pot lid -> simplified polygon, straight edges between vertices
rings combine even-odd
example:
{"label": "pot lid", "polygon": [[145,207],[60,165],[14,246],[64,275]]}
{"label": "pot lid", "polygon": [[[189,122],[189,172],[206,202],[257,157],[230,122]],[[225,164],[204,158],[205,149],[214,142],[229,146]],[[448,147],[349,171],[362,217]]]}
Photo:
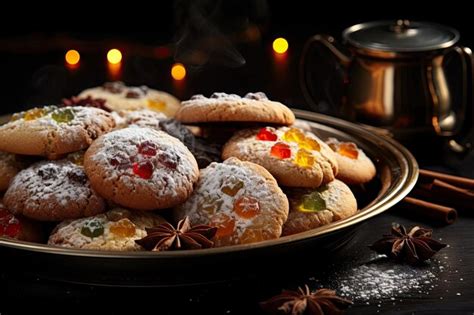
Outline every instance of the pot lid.
{"label": "pot lid", "polygon": [[374,51],[397,52],[420,52],[436,50],[451,47],[459,40],[459,35],[458,31],[452,28],[438,24],[423,22],[416,22],[405,20],[400,20],[396,21],[380,21],[358,24],[347,28],[343,33],[343,38],[350,44],[358,48],[368,49]]}

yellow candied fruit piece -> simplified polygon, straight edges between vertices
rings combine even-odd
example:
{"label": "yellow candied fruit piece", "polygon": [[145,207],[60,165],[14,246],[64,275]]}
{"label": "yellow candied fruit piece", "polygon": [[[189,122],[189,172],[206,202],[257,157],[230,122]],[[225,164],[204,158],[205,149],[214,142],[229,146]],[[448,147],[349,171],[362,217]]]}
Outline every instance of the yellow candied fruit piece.
{"label": "yellow candied fruit piece", "polygon": [[84,158],[84,153],[82,152],[74,152],[76,153],[69,154],[68,159],[73,163],[79,166],[83,166]]}
{"label": "yellow candied fruit piece", "polygon": [[307,137],[301,142],[299,142],[299,147],[304,149],[311,150],[320,151],[321,148],[320,145],[317,140]]}
{"label": "yellow candied fruit piece", "polygon": [[43,109],[41,108],[34,108],[25,112],[23,118],[27,121],[33,120],[41,117],[44,116],[45,113]]}
{"label": "yellow candied fruit piece", "polygon": [[312,153],[305,149],[299,149],[295,157],[295,164],[296,164],[301,167],[308,168],[312,167],[315,163],[316,159]]}
{"label": "yellow candied fruit piece", "polygon": [[295,128],[291,128],[285,132],[282,137],[283,140],[290,142],[294,142],[299,143],[305,140],[305,136],[303,132],[300,130]]}
{"label": "yellow candied fruit piece", "polygon": [[112,224],[109,229],[111,233],[112,233],[118,237],[130,237],[135,235],[136,229],[135,225],[128,219],[124,218]]}
{"label": "yellow candied fruit piece", "polygon": [[220,208],[222,206],[223,200],[222,200],[217,197],[213,197],[207,196],[209,197],[204,197],[204,199],[201,205],[201,209],[205,212],[210,215],[215,214]]}
{"label": "yellow candied fruit piece", "polygon": [[149,108],[156,111],[163,111],[166,107],[166,103],[162,101],[149,99],[148,98],[147,103],[148,108]]}
{"label": "yellow candied fruit piece", "polygon": [[232,175],[225,180],[221,188],[221,190],[223,193],[232,197],[236,195],[237,194],[239,190],[243,188],[244,184],[241,180],[236,177]]}

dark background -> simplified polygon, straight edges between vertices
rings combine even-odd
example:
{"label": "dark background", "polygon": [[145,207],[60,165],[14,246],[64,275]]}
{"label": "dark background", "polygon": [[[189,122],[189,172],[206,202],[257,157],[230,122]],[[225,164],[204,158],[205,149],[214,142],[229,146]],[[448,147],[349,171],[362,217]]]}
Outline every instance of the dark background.
{"label": "dark background", "polygon": [[[184,100],[196,93],[210,94],[216,90],[243,94],[249,91],[264,91],[271,97],[294,107],[305,108],[306,104],[301,91],[298,78],[298,64],[304,42],[312,35],[318,33],[331,34],[340,39],[342,30],[354,24],[368,21],[406,19],[434,22],[451,26],[461,31],[461,44],[472,46],[474,42],[474,34],[468,10],[462,8],[462,4],[450,1],[442,6],[431,3],[392,2],[356,3],[300,1],[234,0],[221,1],[211,0],[188,1],[179,0],[175,1],[160,1],[153,6],[135,3],[129,5],[108,3],[102,11],[98,8],[71,2],[66,4],[60,13],[41,13],[23,17],[24,21],[7,22],[3,19],[0,35],[0,60],[2,101],[0,107],[0,114],[48,103],[57,103],[63,98],[76,94],[85,88],[99,85],[109,79],[105,57],[107,50],[114,47],[120,48],[124,56],[120,79],[129,84],[143,84],[172,93]],[[283,60],[276,59],[271,49],[273,39],[282,35],[289,40],[290,48]],[[184,82],[174,83],[169,74],[170,68],[176,58],[187,66],[188,74]],[[72,72],[64,66],[64,54],[69,49],[77,49],[81,54],[80,67]],[[188,59],[191,51],[201,51],[208,55],[208,60],[195,63]],[[153,49],[163,45],[171,50],[169,57],[159,58],[153,55]],[[258,30],[261,35],[250,41],[245,35],[249,28]],[[29,5],[28,12],[35,12],[35,5]],[[26,32],[19,29],[28,25],[32,26]],[[44,4],[35,4],[44,9]]]}

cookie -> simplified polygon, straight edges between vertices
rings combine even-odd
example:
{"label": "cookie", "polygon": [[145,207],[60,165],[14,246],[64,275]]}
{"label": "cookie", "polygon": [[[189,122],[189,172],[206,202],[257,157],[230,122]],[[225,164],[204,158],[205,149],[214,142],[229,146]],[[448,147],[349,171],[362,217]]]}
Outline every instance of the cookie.
{"label": "cookie", "polygon": [[169,117],[173,117],[181,105],[179,100],[171,94],[161,91],[151,89],[145,86],[135,87],[126,86],[123,82],[107,82],[103,86],[87,89],[81,92],[78,97],[83,98],[90,97],[94,99],[101,99],[105,100],[105,106],[114,111],[147,109],[163,113],[164,114]]}
{"label": "cookie", "polygon": [[1,126],[0,127],[0,150],[17,154],[45,156],[50,159],[56,159],[67,153],[77,151],[88,147],[92,142],[96,138],[112,129],[115,124],[111,114],[100,109],[89,107],[66,107],[58,108],[55,106],[47,106],[40,108],[34,108],[24,112],[14,114],[11,121]]}
{"label": "cookie", "polygon": [[283,227],[283,235],[290,235],[310,230],[354,215],[357,211],[357,202],[353,194],[347,185],[337,179],[315,189],[300,189],[294,188],[286,191],[290,204],[290,210],[288,218]]}
{"label": "cookie", "polygon": [[0,151],[0,193],[6,190],[11,180],[21,169],[25,168],[28,164],[26,160],[18,157],[14,154],[9,153]]}
{"label": "cookie", "polygon": [[105,198],[122,206],[134,209],[148,210],[168,208],[183,202],[188,198],[193,189],[193,184],[198,180],[199,172],[196,160],[189,150],[177,139],[161,131],[157,131],[149,128],[131,127],[111,132],[97,139],[86,152],[84,159],[84,167],[94,189]]}
{"label": "cookie", "polygon": [[243,97],[234,94],[218,93],[213,93],[210,98],[200,95],[194,95],[190,100],[182,102],[182,106],[176,114],[176,119],[184,123],[228,122],[255,122],[273,124],[289,125],[293,123],[295,119],[293,112],[286,106],[278,102],[269,100],[263,92],[249,93]]}
{"label": "cookie", "polygon": [[36,163],[18,173],[14,178],[4,196],[3,202],[7,208],[15,215],[20,214],[32,219],[43,221],[59,221],[67,219],[73,219],[87,216],[91,216],[105,211],[105,201],[92,189],[82,166],[75,164],[67,159],[54,161],[44,161]]}
{"label": "cookie", "polygon": [[355,144],[351,142],[341,142],[334,138],[330,138],[326,140],[326,142],[336,154],[336,158],[338,163],[339,169],[337,176],[337,178],[349,185],[356,184],[363,184],[368,182],[374,178],[376,174],[376,169],[370,158]]}
{"label": "cookie", "polygon": [[135,240],[141,239],[147,235],[145,228],[150,228],[166,222],[162,217],[151,213],[146,213],[138,211],[130,211],[125,209],[117,208],[107,212],[91,217],[74,220],[68,220],[61,223],[53,230],[49,238],[48,243],[50,245],[72,248],[95,250],[132,251],[136,251],[143,250],[141,246],[135,243]]}
{"label": "cookie", "polygon": [[277,179],[278,183],[285,186],[315,188],[334,179],[338,171],[338,165],[333,151],[321,140],[311,133],[297,128],[281,127],[279,128],[266,127],[258,129],[247,129],[237,132],[224,146],[222,154],[223,160],[233,156],[246,161],[251,161],[264,167]]}
{"label": "cookie", "polygon": [[137,127],[150,128],[158,130],[161,130],[160,121],[165,121],[163,120],[169,119],[164,114],[146,109],[131,111],[123,111],[118,113],[122,119],[117,124],[117,129],[119,129],[133,126]]}
{"label": "cookie", "polygon": [[277,238],[281,235],[282,227],[287,218],[288,212],[288,200],[271,174],[262,167],[256,164],[239,160],[235,158],[231,158],[221,163],[211,163],[207,168],[203,169],[196,187],[190,198],[183,204],[175,208],[174,215],[176,219],[181,219],[188,215],[192,224],[207,224],[218,228],[214,241],[216,246],[221,246],[252,243],[265,240]]}
{"label": "cookie", "polygon": [[0,237],[4,237],[11,238],[23,241],[36,242],[43,242],[43,231],[42,226],[39,222],[31,220],[22,216],[16,216],[4,208],[5,207],[0,203]]}

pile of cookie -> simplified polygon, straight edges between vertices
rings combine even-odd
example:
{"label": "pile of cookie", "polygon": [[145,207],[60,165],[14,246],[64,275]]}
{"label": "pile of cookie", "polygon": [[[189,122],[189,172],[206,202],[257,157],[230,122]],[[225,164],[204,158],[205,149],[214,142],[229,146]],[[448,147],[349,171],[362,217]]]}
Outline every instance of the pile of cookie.
{"label": "pile of cookie", "polygon": [[144,87],[129,87],[120,82],[112,82],[85,91],[57,106],[46,106],[14,114],[9,122],[0,127],[0,193],[4,192],[0,205],[0,236],[64,247],[103,250],[144,250],[139,240],[144,239],[150,229],[169,222],[173,224],[187,217],[191,225],[215,226],[214,247],[253,243],[307,231],[353,215],[357,212],[357,202],[349,186],[367,183],[377,174],[374,164],[356,144],[330,139],[320,139],[296,119],[292,111],[281,103],[269,100],[263,93],[249,93],[243,97],[233,94],[215,93],[208,97],[196,95],[181,103],[171,95]]}

